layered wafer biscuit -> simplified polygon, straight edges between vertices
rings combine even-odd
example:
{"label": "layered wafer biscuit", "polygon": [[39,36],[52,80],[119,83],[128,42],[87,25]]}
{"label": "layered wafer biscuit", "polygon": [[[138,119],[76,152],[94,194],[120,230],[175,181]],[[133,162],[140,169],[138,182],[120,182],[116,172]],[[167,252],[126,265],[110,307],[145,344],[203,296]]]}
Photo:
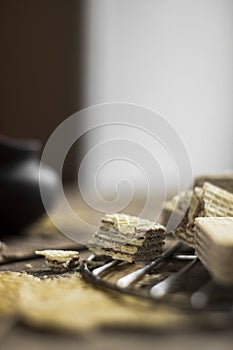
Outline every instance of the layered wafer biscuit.
{"label": "layered wafer biscuit", "polygon": [[196,253],[199,258],[216,281],[222,284],[227,285],[233,285],[233,274],[232,270],[233,258],[233,217],[203,217],[201,218],[195,218],[195,247]]}
{"label": "layered wafer biscuit", "polygon": [[44,250],[40,251],[36,250],[35,252],[37,255],[41,255],[45,257],[47,265],[52,269],[57,270],[64,270],[76,267],[79,265],[79,252],[77,251],[56,250],[53,250],[47,249],[49,250]]}
{"label": "layered wafer biscuit", "polygon": [[178,228],[174,231],[174,235],[179,239],[192,246],[195,247],[194,226],[194,222],[195,218],[200,217],[224,217],[233,216],[233,193],[231,193],[207,182],[201,187],[195,187],[192,195],[189,208],[186,214]]}
{"label": "layered wafer biscuit", "polygon": [[111,256],[113,259],[122,260],[130,262],[148,262],[153,260],[162,253],[165,240],[165,229],[162,225],[137,217],[124,214],[107,214],[102,218],[100,228],[94,235],[91,241],[88,242],[88,246],[95,254]]}

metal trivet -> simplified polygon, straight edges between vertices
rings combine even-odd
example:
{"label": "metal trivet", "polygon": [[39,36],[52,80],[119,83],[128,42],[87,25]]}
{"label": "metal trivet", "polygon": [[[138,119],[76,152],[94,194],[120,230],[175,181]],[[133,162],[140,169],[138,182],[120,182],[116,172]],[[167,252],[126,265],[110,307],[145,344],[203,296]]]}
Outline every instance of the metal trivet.
{"label": "metal trivet", "polygon": [[[203,309],[208,310],[220,311],[228,314],[231,320],[233,320],[233,287],[224,287],[217,284],[212,279],[210,275],[190,248],[184,249],[184,245],[179,242],[166,249],[160,257],[148,264],[142,267],[119,260],[113,260],[105,256],[99,256],[91,255],[81,264],[81,272],[84,278],[95,285],[110,290],[150,300],[159,303],[168,303],[178,307],[195,310]],[[171,271],[171,266],[175,267],[176,270]]]}

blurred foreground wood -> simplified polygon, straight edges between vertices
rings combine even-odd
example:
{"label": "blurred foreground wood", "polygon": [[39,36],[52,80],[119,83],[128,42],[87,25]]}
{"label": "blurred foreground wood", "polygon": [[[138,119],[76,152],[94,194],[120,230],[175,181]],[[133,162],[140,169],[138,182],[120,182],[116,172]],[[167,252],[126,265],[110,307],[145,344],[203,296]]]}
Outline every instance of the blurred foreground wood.
{"label": "blurred foreground wood", "polygon": [[[204,316],[208,319],[208,314],[199,316],[191,313],[182,313],[179,309],[149,303],[145,303],[133,298],[123,297],[114,293],[106,293],[83,281],[77,273],[57,276],[57,272],[49,270],[43,259],[34,256],[34,249],[79,249],[83,250],[83,246],[64,237],[46,217],[21,236],[2,238],[8,246],[1,251],[0,271],[9,271],[16,272],[16,274],[2,276],[0,292],[1,299],[0,308],[0,331],[1,349],[39,349],[75,349],[79,347],[83,349],[118,349],[122,347],[132,349],[152,349],[156,347],[177,349],[183,346],[192,349],[199,347],[209,349],[230,349],[233,341],[232,330],[219,313],[212,314],[209,326]],[[82,251],[81,258],[88,256],[88,252]],[[186,283],[194,283],[192,275]]]}

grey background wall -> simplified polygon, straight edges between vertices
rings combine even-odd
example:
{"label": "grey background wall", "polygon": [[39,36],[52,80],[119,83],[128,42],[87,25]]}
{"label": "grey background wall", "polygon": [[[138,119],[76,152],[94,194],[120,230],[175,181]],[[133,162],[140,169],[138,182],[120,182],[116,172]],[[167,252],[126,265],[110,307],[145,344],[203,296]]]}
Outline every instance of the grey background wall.
{"label": "grey background wall", "polygon": [[88,0],[88,54],[86,82],[86,97],[89,105],[99,103],[113,101],[122,101],[136,103],[156,110],[164,115],[180,134],[186,145],[191,157],[195,174],[210,172],[221,172],[233,168],[232,140],[233,113],[233,2],[228,0],[100,0]]}

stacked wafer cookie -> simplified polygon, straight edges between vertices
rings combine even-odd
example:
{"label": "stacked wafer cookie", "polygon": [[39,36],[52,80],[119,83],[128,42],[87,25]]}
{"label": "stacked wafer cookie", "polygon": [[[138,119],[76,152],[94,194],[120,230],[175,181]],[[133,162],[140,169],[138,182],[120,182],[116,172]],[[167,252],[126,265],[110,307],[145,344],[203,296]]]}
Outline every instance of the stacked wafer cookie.
{"label": "stacked wafer cookie", "polygon": [[91,241],[88,242],[88,246],[95,254],[111,256],[113,259],[122,260],[129,262],[142,262],[144,263],[152,261],[162,253],[165,240],[165,228],[161,225],[141,218],[120,213],[121,214],[106,214],[102,219],[100,228],[94,235]]}
{"label": "stacked wafer cookie", "polygon": [[222,284],[229,285],[233,285],[233,274],[232,270],[233,262],[233,217],[206,217],[204,218],[197,218],[195,221],[195,249],[197,255],[216,281]]}
{"label": "stacked wafer cookie", "polygon": [[192,195],[189,208],[178,228],[174,231],[174,235],[179,239],[195,248],[194,224],[195,218],[200,217],[226,217],[233,216],[233,194],[207,182],[201,187],[195,187]]}

